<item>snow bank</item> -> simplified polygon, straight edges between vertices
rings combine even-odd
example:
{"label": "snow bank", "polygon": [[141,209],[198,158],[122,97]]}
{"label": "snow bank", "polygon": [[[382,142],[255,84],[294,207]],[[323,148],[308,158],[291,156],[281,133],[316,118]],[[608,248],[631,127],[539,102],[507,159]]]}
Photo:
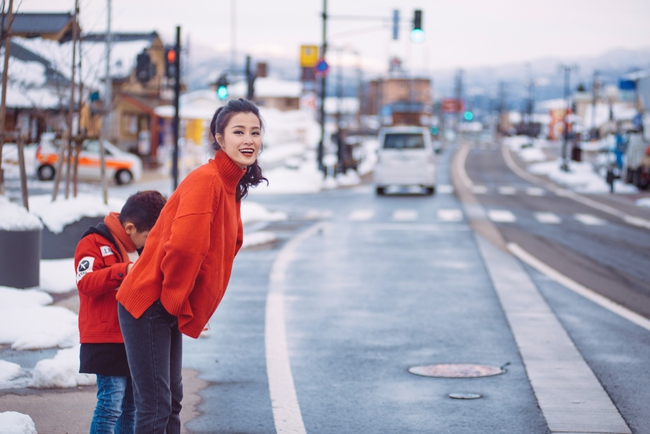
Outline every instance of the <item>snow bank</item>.
{"label": "snow bank", "polygon": [[250,234],[244,236],[244,240],[242,248],[246,248],[260,245],[269,243],[276,240],[277,238],[275,234],[271,232],[263,231],[257,231]]}
{"label": "snow bank", "polygon": [[12,203],[5,196],[0,196],[0,230],[11,231],[25,231],[42,229],[43,225],[37,216],[29,212],[22,206]]}
{"label": "snow bank", "polygon": [[[528,166],[527,170],[531,173],[539,175],[546,175],[553,181],[572,190],[583,193],[609,193],[610,188],[603,177],[594,172],[592,164],[587,162],[577,162],[573,161],[569,163],[570,172],[565,172],[560,169],[562,162],[561,158],[554,161],[533,164]],[[637,191],[635,187],[619,181],[615,182],[615,191],[620,193]]]}
{"label": "snow bank", "polygon": [[637,206],[648,207],[650,207],[650,198],[643,198],[636,200],[636,202],[635,202]]}
{"label": "snow bank", "polygon": [[20,365],[2,360],[0,360],[0,389],[22,388],[26,387],[31,383],[31,379],[28,373],[22,369]]}
{"label": "snow bank", "polygon": [[73,258],[62,259],[40,260],[40,282],[39,289],[52,293],[65,293],[76,289],[74,262]]}
{"label": "snow bank", "polygon": [[38,195],[30,197],[30,208],[34,214],[40,217],[43,223],[51,232],[56,233],[62,232],[65,226],[79,220],[84,217],[98,217],[107,215],[110,211],[119,212],[124,204],[126,200],[117,198],[109,198],[109,205],[103,203],[101,195],[80,194],[75,198],[64,199],[60,197],[53,203],[50,195]]}
{"label": "snow bank", "polygon": [[79,356],[80,346],[78,343],[75,347],[61,350],[60,349],[54,358],[42,360],[37,363],[32,373],[33,378],[31,387],[40,388],[66,388],[96,384],[96,376],[93,374],[79,374]]}
{"label": "snow bank", "polygon": [[30,416],[17,412],[10,411],[6,412],[0,413],[0,434],[37,434],[36,428],[34,423]]}
{"label": "snow bank", "polygon": [[263,206],[257,203],[244,200],[241,205],[241,217],[243,225],[253,222],[278,221],[287,220],[287,214],[283,212],[273,212],[269,211]]}
{"label": "snow bank", "polygon": [[32,290],[19,290],[0,286],[0,298],[3,302],[0,306],[0,343],[12,344],[12,348],[18,350],[29,350],[58,347],[70,347],[78,341],[77,320],[77,315],[69,310],[62,307],[52,306],[44,306],[52,301],[51,296],[40,291]]}

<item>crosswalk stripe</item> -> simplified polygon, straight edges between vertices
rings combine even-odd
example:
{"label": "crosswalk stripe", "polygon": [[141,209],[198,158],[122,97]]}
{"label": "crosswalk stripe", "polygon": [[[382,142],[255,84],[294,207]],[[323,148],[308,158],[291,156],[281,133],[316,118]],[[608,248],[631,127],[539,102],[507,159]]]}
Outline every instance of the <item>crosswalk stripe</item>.
{"label": "crosswalk stripe", "polygon": [[478,185],[473,185],[471,188],[472,193],[477,194],[486,194],[488,190],[486,186]]}
{"label": "crosswalk stripe", "polygon": [[450,194],[454,192],[453,186],[446,184],[442,184],[444,185],[438,185],[436,189],[438,194]]}
{"label": "crosswalk stripe", "polygon": [[463,217],[463,212],[459,209],[439,209],[437,212],[438,219],[442,221],[454,221],[452,222],[462,221]]}
{"label": "crosswalk stripe", "polygon": [[515,187],[509,186],[500,186],[498,189],[498,193],[502,195],[515,195],[517,191]]}
{"label": "crosswalk stripe", "polygon": [[351,212],[348,218],[349,220],[354,221],[367,221],[371,219],[375,215],[375,211],[371,209],[359,209],[352,212]]}
{"label": "crosswalk stripe", "polygon": [[489,219],[495,222],[516,222],[516,217],[512,212],[505,210],[488,210],[487,214]]}
{"label": "crosswalk stripe", "polygon": [[526,194],[532,196],[543,196],[545,195],[545,191],[543,188],[535,187],[528,187],[526,190]]}
{"label": "crosswalk stripe", "polygon": [[392,215],[392,219],[398,221],[409,221],[416,220],[418,217],[418,213],[416,210],[408,209],[401,209],[399,210],[395,210]]}
{"label": "crosswalk stripe", "polygon": [[574,217],[577,220],[586,225],[606,225],[607,221],[597,217],[590,214],[575,214]]}
{"label": "crosswalk stripe", "polygon": [[558,224],[562,222],[561,218],[556,215],[557,214],[546,212],[538,212],[540,213],[535,213],[535,217],[540,223],[551,224]]}

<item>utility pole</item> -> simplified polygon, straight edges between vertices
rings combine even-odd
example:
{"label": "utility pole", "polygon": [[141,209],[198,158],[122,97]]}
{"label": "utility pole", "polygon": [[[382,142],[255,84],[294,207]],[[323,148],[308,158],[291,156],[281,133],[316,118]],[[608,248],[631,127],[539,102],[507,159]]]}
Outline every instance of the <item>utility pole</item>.
{"label": "utility pole", "polygon": [[458,135],[459,132],[460,122],[462,114],[462,94],[463,82],[462,84],[463,76],[463,69],[458,69],[455,80],[456,81],[455,86],[455,97],[458,103],[458,109],[456,117],[456,121],[455,130]]}
{"label": "utility pole", "polygon": [[[321,134],[318,146],[317,161],[319,170],[323,171],[324,175],[326,173],[323,165],[325,130],[325,110],[326,88],[326,75],[322,74],[320,82],[320,120]],[[322,17],[323,27],[322,38],[321,59],[326,60],[327,42],[327,0],[323,0],[323,8]]]}
{"label": "utility pole", "polygon": [[570,89],[570,77],[571,71],[576,69],[576,65],[567,65],[563,64],[559,66],[564,73],[564,97],[566,106],[564,116],[564,129],[562,149],[562,162],[560,166],[561,171],[569,172],[568,156],[567,154],[568,150],[569,130],[570,123],[568,119],[569,117],[569,112],[571,108]]}
{"label": "utility pole", "polygon": [[180,56],[181,50],[180,31],[180,26],[176,26],[176,41],[175,50],[177,54],[175,58],[175,71],[174,94],[174,107],[173,130],[174,142],[172,171],[173,183],[173,191],[178,187],[178,178],[179,172],[178,168],[179,150],[179,123],[180,125],[179,110],[180,82]]}
{"label": "utility pole", "polygon": [[600,83],[599,85],[598,79],[599,71],[595,69],[593,73],[592,90],[592,127],[590,133],[590,139],[597,139],[597,128],[596,121],[597,123],[596,114],[596,110],[597,100],[600,88]]}
{"label": "utility pole", "polygon": [[6,99],[7,89],[8,69],[10,53],[11,30],[13,19],[13,0],[9,0],[9,9],[6,15],[8,21],[6,30],[3,35],[5,51],[4,64],[2,79],[2,99],[0,103],[0,195],[4,194],[4,173],[2,167],[2,149],[5,139]]}

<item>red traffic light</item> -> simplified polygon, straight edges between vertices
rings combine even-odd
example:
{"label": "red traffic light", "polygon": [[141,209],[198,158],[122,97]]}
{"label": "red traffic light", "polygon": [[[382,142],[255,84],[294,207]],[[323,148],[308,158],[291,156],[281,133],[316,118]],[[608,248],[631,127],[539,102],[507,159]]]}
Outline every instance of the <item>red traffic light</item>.
{"label": "red traffic light", "polygon": [[167,62],[170,63],[174,63],[176,59],[176,51],[173,49],[169,49],[167,52]]}

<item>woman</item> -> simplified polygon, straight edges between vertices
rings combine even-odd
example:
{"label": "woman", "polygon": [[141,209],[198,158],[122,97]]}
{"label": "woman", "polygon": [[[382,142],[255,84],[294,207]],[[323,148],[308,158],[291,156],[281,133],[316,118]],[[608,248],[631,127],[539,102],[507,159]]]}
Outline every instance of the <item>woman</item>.
{"label": "woman", "polygon": [[169,198],[147,240],[147,247],[122,284],[117,295],[118,313],[133,383],[136,411],[136,433],[180,433],[182,341],[181,334],[197,338],[223,298],[230,276],[234,259],[243,242],[243,229],[240,214],[240,205],[250,186],[256,186],[264,180],[257,159],[262,146],[262,121],[257,106],[240,98],[217,110],[210,125],[216,152],[214,159],[190,173]]}

